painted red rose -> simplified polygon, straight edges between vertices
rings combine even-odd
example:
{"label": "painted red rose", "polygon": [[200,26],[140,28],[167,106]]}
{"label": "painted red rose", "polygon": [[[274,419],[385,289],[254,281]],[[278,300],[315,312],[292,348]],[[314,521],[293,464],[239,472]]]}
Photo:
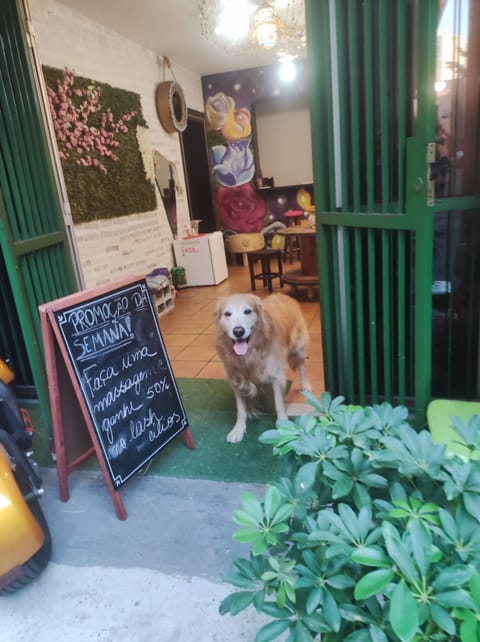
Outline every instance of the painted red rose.
{"label": "painted red rose", "polygon": [[217,187],[216,195],[220,219],[223,226],[236,232],[241,233],[261,232],[263,221],[266,211],[266,205],[264,199],[255,192],[250,182],[242,185],[229,188],[221,186]]}

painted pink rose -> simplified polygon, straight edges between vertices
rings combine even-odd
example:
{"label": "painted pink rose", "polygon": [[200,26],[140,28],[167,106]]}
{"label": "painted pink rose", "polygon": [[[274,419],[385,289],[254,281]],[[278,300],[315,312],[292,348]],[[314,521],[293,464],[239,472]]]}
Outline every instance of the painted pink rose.
{"label": "painted pink rose", "polygon": [[216,196],[220,219],[223,226],[236,232],[241,233],[245,233],[260,232],[263,226],[263,221],[266,211],[266,205],[264,199],[255,192],[250,182],[242,185],[230,188],[219,186],[216,191]]}

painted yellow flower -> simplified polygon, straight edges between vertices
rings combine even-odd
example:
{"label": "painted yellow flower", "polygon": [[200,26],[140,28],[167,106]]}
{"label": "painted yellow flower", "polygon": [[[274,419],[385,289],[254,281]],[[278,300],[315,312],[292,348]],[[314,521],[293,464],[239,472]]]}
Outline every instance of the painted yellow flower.
{"label": "painted yellow flower", "polygon": [[248,138],[251,134],[252,129],[251,124],[251,116],[250,112],[246,107],[241,108],[228,111],[226,115],[226,120],[221,130],[223,135],[227,141],[233,141]]}
{"label": "painted yellow flower", "polygon": [[302,187],[297,193],[297,202],[302,209],[307,212],[311,212],[315,211],[315,207],[311,201],[311,196],[309,192]]}

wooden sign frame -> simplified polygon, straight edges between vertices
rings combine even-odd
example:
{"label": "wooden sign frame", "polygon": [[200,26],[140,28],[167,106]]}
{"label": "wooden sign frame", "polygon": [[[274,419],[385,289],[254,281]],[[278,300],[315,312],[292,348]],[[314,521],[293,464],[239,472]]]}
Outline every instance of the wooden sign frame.
{"label": "wooden sign frame", "polygon": [[[138,289],[141,293],[148,292],[145,279],[141,277],[131,277],[117,282],[82,291],[39,306],[42,333],[44,344],[49,390],[56,461],[58,470],[60,497],[62,501],[69,501],[68,475],[93,455],[97,456],[102,473],[119,519],[126,520],[127,514],[118,488],[138,470],[130,471],[125,479],[117,479],[112,473],[110,463],[89,403],[86,397],[75,359],[69,351],[68,341],[60,326],[63,311],[69,312],[77,306],[86,306],[106,297],[115,296]],[[162,338],[157,316],[149,295],[144,297],[143,309],[150,307],[142,314],[152,314],[153,328],[158,334],[155,338],[160,341],[164,367],[174,388],[170,393],[178,404],[179,412],[174,414],[179,417],[180,424],[171,435],[162,436],[156,451],[149,455],[143,465],[176,436],[182,431],[187,448],[194,449],[194,442]]]}

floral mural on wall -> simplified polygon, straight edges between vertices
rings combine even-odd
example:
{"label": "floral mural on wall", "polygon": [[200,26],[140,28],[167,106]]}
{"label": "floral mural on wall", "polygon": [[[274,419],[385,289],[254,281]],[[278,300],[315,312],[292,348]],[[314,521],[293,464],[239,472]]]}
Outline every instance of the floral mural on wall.
{"label": "floral mural on wall", "polygon": [[216,200],[221,224],[228,229],[238,232],[259,232],[262,228],[266,209],[264,200],[256,193],[251,183],[255,174],[254,157],[251,148],[251,111],[245,107],[236,107],[234,99],[222,92],[220,92],[206,100],[206,116],[207,130],[218,133],[217,138],[221,137],[218,143],[211,146],[211,161],[216,183]]}
{"label": "floral mural on wall", "polygon": [[256,187],[256,171],[252,137],[251,107],[257,101],[287,98],[293,93],[302,94],[308,91],[309,83],[305,63],[299,63],[298,79],[295,86],[282,87],[278,83],[277,66],[249,69],[207,76],[202,79],[205,102],[205,111],[208,143],[210,151],[210,161],[215,183],[216,204],[221,225],[226,232],[245,233],[274,232],[276,228],[287,224],[292,213],[296,215],[313,211],[311,188],[260,189]]}

